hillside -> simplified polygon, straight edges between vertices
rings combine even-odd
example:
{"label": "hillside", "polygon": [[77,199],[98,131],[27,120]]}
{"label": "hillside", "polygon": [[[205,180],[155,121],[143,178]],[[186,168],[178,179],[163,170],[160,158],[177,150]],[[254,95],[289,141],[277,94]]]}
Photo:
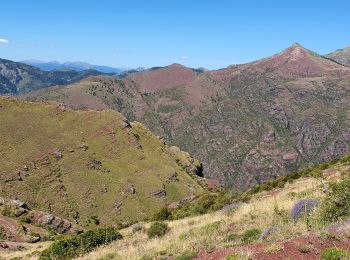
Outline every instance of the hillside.
{"label": "hillside", "polygon": [[[123,235],[124,239],[98,249],[78,259],[208,259],[323,259],[348,259],[350,248],[349,234],[350,230],[350,209],[348,201],[350,182],[349,155],[340,160],[329,164],[324,164],[299,174],[299,179],[295,175],[283,180],[276,180],[277,186],[268,189],[267,186],[261,186],[260,191],[256,191],[248,199],[238,200],[226,206],[221,210],[208,214],[176,220],[166,221],[169,229],[165,235],[149,239],[148,233],[152,223],[140,223],[120,231]],[[336,251],[342,249],[348,250],[348,255],[338,258],[336,252],[325,254],[331,248]]]}
{"label": "hillside", "polygon": [[[225,204],[213,210],[214,203],[208,195],[203,194],[193,201],[186,202],[176,209],[168,205],[165,215],[164,207],[151,222],[139,222],[129,227],[118,230],[122,236],[119,241],[109,242],[91,252],[83,253],[71,252],[80,259],[96,259],[100,260],[111,259],[119,260],[154,259],[173,259],[178,260],[187,259],[224,259],[228,260],[237,259],[315,259],[327,260],[334,259],[347,259],[350,255],[350,242],[349,238],[350,226],[350,205],[348,199],[350,195],[350,153],[342,158],[275,179],[233,197]],[[36,260],[42,254],[41,259],[70,259],[75,258],[66,255],[73,244],[66,242],[77,236],[69,236],[57,237],[55,242],[40,242],[36,244],[25,244],[25,248],[19,249],[0,249],[5,259],[13,257],[31,257]],[[189,215],[178,218],[180,212],[187,212]],[[220,196],[229,196],[222,192]],[[166,229],[159,229],[160,225]],[[57,247],[63,243],[64,247]],[[89,244],[93,243],[90,237]]]}
{"label": "hillside", "polygon": [[200,172],[200,163],[175,147],[169,147],[140,123],[135,122],[129,123],[120,113],[110,110],[101,112],[93,111],[73,111],[66,109],[63,105],[27,103],[7,98],[0,98],[0,134],[1,138],[0,159],[0,197],[24,201],[31,209],[45,211],[66,219],[84,228],[93,227],[95,218],[102,225],[115,225],[149,218],[164,205],[199,194],[203,191],[195,175]]}
{"label": "hillside", "polygon": [[134,74],[122,80],[108,77],[92,77],[62,88],[52,88],[47,91],[34,92],[22,97],[31,101],[46,100],[55,100],[66,103],[70,108],[112,109],[122,112],[128,119],[140,121],[168,142],[190,152],[204,163],[204,176],[217,179],[226,186],[241,189],[253,186],[277,176],[286,174],[323,161],[338,157],[350,150],[349,120],[350,68],[343,66],[302,47],[298,44],[294,44],[285,50],[273,56],[255,62],[239,65],[234,65],[222,70],[198,72],[177,64]]}
{"label": "hillside", "polygon": [[12,95],[20,93],[24,93],[33,90],[56,85],[62,85],[74,82],[90,76],[94,76],[104,74],[96,70],[87,70],[79,72],[71,70],[59,70],[47,72],[39,69],[33,66],[28,65],[21,63],[10,61],[11,60],[0,59],[0,95]]}
{"label": "hillside", "polygon": [[350,66],[350,46],[345,48],[337,50],[331,53],[326,55],[326,57],[327,57],[338,62],[347,66]]}

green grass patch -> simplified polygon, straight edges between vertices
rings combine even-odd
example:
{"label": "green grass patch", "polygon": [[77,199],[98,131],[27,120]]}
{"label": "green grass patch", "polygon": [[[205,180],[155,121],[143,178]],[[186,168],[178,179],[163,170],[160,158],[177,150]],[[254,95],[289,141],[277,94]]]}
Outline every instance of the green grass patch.
{"label": "green grass patch", "polygon": [[119,232],[115,229],[111,227],[101,228],[95,230],[91,230],[78,235],[71,236],[54,242],[48,248],[43,251],[40,257],[41,260],[58,259],[62,260],[71,259],[80,256],[93,250],[100,245],[107,244],[111,242],[122,238]]}
{"label": "green grass patch", "polygon": [[147,232],[148,237],[150,238],[161,237],[165,235],[168,231],[169,229],[167,224],[163,222],[154,222],[150,227]]}

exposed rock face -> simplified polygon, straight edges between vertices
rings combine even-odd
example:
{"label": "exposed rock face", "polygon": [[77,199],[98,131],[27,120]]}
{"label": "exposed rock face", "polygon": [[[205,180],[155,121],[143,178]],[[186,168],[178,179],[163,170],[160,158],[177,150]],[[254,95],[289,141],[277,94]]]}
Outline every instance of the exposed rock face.
{"label": "exposed rock face", "polygon": [[176,182],[178,180],[177,175],[177,174],[178,173],[174,172],[167,178],[166,182],[169,183]]}
{"label": "exposed rock face", "polygon": [[56,231],[57,232],[62,234],[67,233],[76,233],[77,229],[74,228],[70,222],[62,218],[55,216],[54,215],[39,211],[33,211],[28,214],[28,217],[33,224],[45,226]]}
{"label": "exposed rock face", "polygon": [[185,203],[191,201],[197,197],[193,195],[189,195],[191,196],[188,196],[178,201],[172,203],[168,205],[169,210],[170,209],[174,209],[179,207]]}
{"label": "exposed rock face", "polygon": [[135,186],[134,185],[130,183],[131,184],[128,184],[127,190],[129,194],[135,194],[136,192]]}
{"label": "exposed rock face", "polygon": [[297,159],[298,155],[298,153],[294,152],[290,152],[288,153],[283,156],[283,160],[288,161],[293,161]]}
{"label": "exposed rock face", "polygon": [[88,164],[88,168],[91,169],[97,170],[101,169],[102,165],[101,161],[94,159]]}
{"label": "exposed rock face", "polygon": [[64,234],[65,233],[75,233],[79,231],[79,229],[73,226],[69,221],[51,214],[45,212],[33,210],[29,209],[26,203],[20,200],[7,199],[0,197],[0,206],[7,215],[11,216],[16,218],[25,216],[29,223],[32,224],[48,228],[53,230],[58,233]]}
{"label": "exposed rock face", "polygon": [[59,148],[55,148],[53,151],[53,155],[54,155],[57,160],[58,158],[58,160],[62,158],[62,153]]}
{"label": "exposed rock face", "polygon": [[[170,143],[191,153],[203,163],[203,167],[187,167],[189,172],[218,180],[223,185],[239,189],[244,189],[278,176],[339,156],[350,150],[350,112],[350,68],[320,56],[295,43],[285,50],[271,57],[243,65],[234,65],[222,70],[197,73],[190,69],[177,66],[170,66],[136,74],[122,80],[91,78],[80,83],[79,88],[85,91],[91,90],[92,85],[107,86],[113,89],[113,95],[98,94],[94,95],[94,102],[73,101],[67,97],[77,94],[77,86],[73,85],[61,88],[59,102],[64,102],[74,109],[83,106],[99,109],[102,105],[123,112],[129,119],[141,121],[154,132]],[[46,97],[33,93],[30,100],[42,100]]]}
{"label": "exposed rock face", "polygon": [[155,191],[149,194],[153,197],[160,198],[162,198],[166,196],[166,192],[165,189],[162,189]]}

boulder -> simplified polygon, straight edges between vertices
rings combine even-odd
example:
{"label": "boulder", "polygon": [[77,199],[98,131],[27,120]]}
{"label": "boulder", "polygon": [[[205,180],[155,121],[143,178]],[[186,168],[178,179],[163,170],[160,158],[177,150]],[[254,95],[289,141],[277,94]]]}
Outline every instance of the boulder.
{"label": "boulder", "polygon": [[293,151],[291,152],[290,152],[286,154],[283,156],[283,160],[288,161],[293,161],[297,159],[298,155],[298,153]]}
{"label": "boulder", "polygon": [[60,150],[58,149],[60,148],[56,148],[53,150],[53,154],[55,158],[59,160],[60,159],[62,158],[62,154]]}
{"label": "boulder", "polygon": [[170,183],[175,182],[178,180],[177,176],[178,176],[177,172],[174,171],[166,180],[166,183]]}
{"label": "boulder", "polygon": [[161,189],[150,193],[151,196],[154,197],[158,198],[162,198],[166,196],[166,193],[165,189]]}
{"label": "boulder", "polygon": [[136,192],[136,190],[133,184],[129,184],[127,190],[128,193],[131,194],[135,194]]}

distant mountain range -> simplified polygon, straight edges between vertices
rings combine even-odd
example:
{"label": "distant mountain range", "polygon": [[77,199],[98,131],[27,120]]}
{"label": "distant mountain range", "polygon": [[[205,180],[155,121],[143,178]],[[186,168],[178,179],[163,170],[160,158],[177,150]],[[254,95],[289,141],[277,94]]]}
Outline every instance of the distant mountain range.
{"label": "distant mountain range", "polygon": [[65,69],[74,70],[79,72],[92,69],[103,73],[119,73],[128,69],[124,68],[117,68],[106,66],[93,65],[88,63],[79,61],[73,62],[63,62],[63,63],[56,61],[52,61],[48,62],[37,60],[26,60],[21,62],[28,65],[34,66],[42,70],[47,71],[60,70]]}
{"label": "distant mountain range", "polygon": [[0,59],[0,95],[12,95],[20,93],[23,93],[38,89],[56,85],[62,85],[75,82],[87,77],[100,75],[105,73],[90,69],[82,71],[68,70],[64,70],[44,71],[40,69],[30,65],[25,64],[4,59]]}

